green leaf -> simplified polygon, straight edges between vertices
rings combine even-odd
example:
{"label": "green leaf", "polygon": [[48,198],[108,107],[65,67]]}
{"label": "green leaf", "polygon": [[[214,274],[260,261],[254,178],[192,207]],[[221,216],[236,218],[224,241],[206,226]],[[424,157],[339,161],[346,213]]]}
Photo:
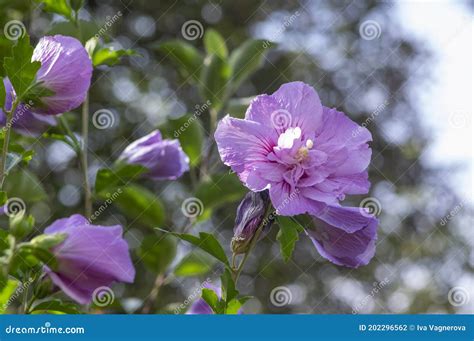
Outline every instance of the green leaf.
{"label": "green leaf", "polygon": [[83,4],[84,0],[70,0],[71,8],[75,11],[77,12],[78,11],[83,7]]}
{"label": "green leaf", "polygon": [[81,41],[82,44],[84,44],[91,38],[95,36],[99,32],[100,28],[95,22],[82,20],[78,20],[78,25],[80,29],[71,21],[64,21],[55,23],[46,35],[54,35],[59,34],[64,35],[71,36]]}
{"label": "green leaf", "polygon": [[8,198],[7,193],[4,191],[0,191],[0,206],[3,206],[6,202]]}
{"label": "green leaf", "polygon": [[190,77],[198,82],[200,73],[199,70],[202,66],[203,62],[203,58],[200,52],[194,47],[188,43],[177,40],[175,40],[155,45],[165,56],[165,57],[170,59],[179,69],[183,76],[187,78]]}
{"label": "green leaf", "polygon": [[218,314],[222,313],[222,309],[220,307],[220,301],[217,295],[213,290],[205,288],[203,288],[202,291],[202,298],[211,308],[214,312],[214,313]]}
{"label": "green leaf", "polygon": [[197,276],[205,274],[209,272],[212,268],[213,262],[214,264],[214,259],[211,259],[206,253],[200,252],[192,252],[183,258],[179,264],[175,267],[174,274],[177,276],[184,276],[182,277],[191,276]]}
{"label": "green leaf", "polygon": [[58,299],[38,303],[32,307],[31,312],[33,314],[79,314],[81,313],[78,307],[74,304],[70,302],[64,302]]}
{"label": "green leaf", "polygon": [[115,50],[110,47],[106,47],[95,51],[92,58],[93,64],[95,66],[104,65],[113,66],[120,62],[120,58],[123,56],[128,56],[137,55],[137,52],[131,49],[126,49]]}
{"label": "green leaf", "polygon": [[20,283],[18,280],[14,279],[9,279],[4,283],[3,287],[0,292],[0,314],[4,314],[9,305],[9,301],[12,296],[15,292],[17,288]]}
{"label": "green leaf", "polygon": [[228,95],[228,84],[231,74],[231,67],[227,61],[214,54],[215,55],[208,56],[204,61],[204,67],[202,71],[200,79],[201,79],[200,88],[202,98],[206,101],[210,101],[213,108],[218,111],[221,109]]}
{"label": "green leaf", "polygon": [[229,62],[232,69],[232,90],[234,91],[253,73],[263,64],[265,54],[269,49],[274,47],[274,45],[264,40],[247,40],[231,54]]}
{"label": "green leaf", "polygon": [[11,57],[4,57],[4,67],[6,74],[10,80],[16,93],[19,98],[23,98],[26,94],[28,89],[33,83],[37,72],[42,64],[38,61],[30,62],[33,54],[33,48],[30,44],[30,37],[25,33],[22,37],[18,39],[16,45],[13,46]]}
{"label": "green leaf", "polygon": [[278,224],[280,228],[277,235],[277,239],[280,243],[281,253],[283,257],[285,262],[288,262],[292,255],[296,242],[299,238],[299,233],[302,229],[293,219],[288,217],[278,216]]}
{"label": "green leaf", "polygon": [[5,190],[9,195],[10,198],[16,197],[21,199],[28,203],[36,202],[47,199],[48,197],[44,188],[37,176],[33,173],[26,169],[18,169],[20,170],[10,173],[7,177],[5,183]]}
{"label": "green leaf", "polygon": [[186,115],[177,119],[169,119],[165,125],[159,130],[170,133],[166,137],[173,138],[178,138],[183,149],[183,150],[189,158],[192,166],[198,165],[201,159],[202,153],[202,146],[204,138],[204,131],[198,116],[196,113],[192,115]]}
{"label": "green leaf", "polygon": [[208,29],[204,36],[204,45],[208,55],[216,54],[218,56],[223,59],[226,59],[228,55],[228,52],[224,38],[214,29]]}
{"label": "green leaf", "polygon": [[43,10],[51,13],[58,14],[64,17],[69,20],[73,20],[72,11],[72,10],[67,0],[35,0],[36,2],[45,4]]}
{"label": "green leaf", "polygon": [[126,216],[134,222],[150,227],[160,226],[164,222],[165,216],[165,210],[162,203],[154,193],[143,187],[137,185],[131,184],[120,189],[123,192],[119,194],[113,202]]}
{"label": "green leaf", "polygon": [[141,245],[138,251],[138,255],[140,258],[150,271],[157,273],[164,273],[173,260],[176,254],[176,243],[174,239],[169,236],[163,235],[159,236],[155,235],[147,235],[143,240]]}
{"label": "green leaf", "polygon": [[[30,243],[23,243],[19,248],[19,258],[25,258],[29,256],[33,256],[38,261],[46,265],[52,269],[56,269],[58,265],[57,260],[52,252],[47,249],[40,246],[34,245]],[[22,262],[25,259],[21,259]]]}
{"label": "green leaf", "polygon": [[227,304],[238,296],[239,292],[236,289],[235,284],[230,271],[227,267],[221,277],[222,298]]}
{"label": "green leaf", "polygon": [[132,165],[123,163],[117,165],[111,169],[100,169],[97,174],[96,178],[95,187],[95,192],[100,196],[106,199],[109,197],[106,195],[117,190],[117,187],[125,186],[139,178],[139,176],[146,172],[148,170],[144,167],[139,165]]}
{"label": "green leaf", "polygon": [[247,191],[235,174],[227,173],[219,174],[212,175],[210,179],[201,183],[196,190],[196,197],[202,201],[204,210],[200,218],[203,219],[209,217],[213,209],[227,204],[231,202],[241,200]]}
{"label": "green leaf", "polygon": [[223,263],[227,266],[229,266],[228,260],[224,250],[217,239],[211,234],[203,232],[199,232],[199,236],[195,236],[190,234],[170,232],[170,231],[161,230],[161,231],[169,233],[176,237],[188,242],[198,247],[202,250],[206,252],[214,257]]}
{"label": "green leaf", "polygon": [[96,37],[91,37],[85,44],[85,48],[91,60],[97,47],[99,42],[99,39]]}

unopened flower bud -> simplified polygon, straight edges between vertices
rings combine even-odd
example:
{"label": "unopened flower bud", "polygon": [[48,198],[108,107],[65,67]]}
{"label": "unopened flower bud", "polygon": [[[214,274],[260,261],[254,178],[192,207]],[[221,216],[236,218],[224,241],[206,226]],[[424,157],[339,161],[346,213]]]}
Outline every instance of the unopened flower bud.
{"label": "unopened flower bud", "polygon": [[259,228],[263,228],[258,238],[260,239],[268,232],[272,222],[271,218],[264,222],[269,203],[269,198],[267,190],[262,192],[248,192],[237,208],[237,214],[234,229],[234,236],[231,242],[231,247],[234,254],[238,254],[245,253],[248,249]]}

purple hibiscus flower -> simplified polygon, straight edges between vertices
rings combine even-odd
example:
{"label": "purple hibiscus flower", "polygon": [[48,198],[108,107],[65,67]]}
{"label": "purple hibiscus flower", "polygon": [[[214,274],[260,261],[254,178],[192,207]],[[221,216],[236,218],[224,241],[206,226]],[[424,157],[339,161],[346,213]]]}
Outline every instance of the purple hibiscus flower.
{"label": "purple hibiscus flower", "polygon": [[253,191],[269,190],[270,199],[278,214],[288,216],[308,213],[317,218],[318,225],[316,229],[306,231],[321,255],[338,265],[353,267],[367,264],[374,255],[375,247],[377,219],[362,209],[341,206],[339,202],[348,194],[366,194],[370,186],[367,169],[372,154],[368,144],[372,139],[370,132],[349,119],[345,114],[334,109],[323,107],[315,90],[308,85],[301,82],[293,82],[282,85],[273,95],[260,95],[253,100],[247,111],[244,119],[237,119],[226,116],[219,123],[215,136],[221,159],[236,172],[243,183]]}
{"label": "purple hibiscus flower", "polygon": [[91,82],[92,72],[92,62],[86,50],[78,40],[72,37],[59,35],[42,37],[33,52],[32,61],[41,61],[41,66],[36,75],[36,81],[45,88],[55,92],[52,96],[42,97],[42,106],[35,108],[35,112],[40,114],[53,115],[60,114],[76,108],[84,101]]}
{"label": "purple hibiscus flower", "polygon": [[[12,128],[16,130],[19,134],[34,136],[40,135],[42,133],[50,126],[56,125],[56,120],[50,116],[40,115],[33,112],[32,105],[20,103],[17,107],[12,120]],[[3,80],[6,92],[5,103],[5,109],[10,110],[16,94],[9,79],[5,77]],[[0,107],[0,126],[6,126],[6,115]]]}
{"label": "purple hibiscus flower", "polygon": [[182,149],[178,140],[174,140],[162,139],[161,133],[157,130],[133,142],[126,147],[119,158],[119,161],[123,161],[130,164],[135,164],[143,166],[149,169],[147,176],[155,180],[174,180],[178,178],[185,172],[189,170],[189,159]]}
{"label": "purple hibiscus flower", "polygon": [[122,229],[121,225],[111,226],[101,226],[91,225],[83,216],[75,214],[69,217],[57,220],[45,230],[45,234],[63,233],[67,235],[66,239],[61,243],[53,248],[53,252],[58,262],[58,267],[54,270],[45,266],[45,271],[59,288],[70,297],[81,304],[90,303],[96,289],[105,286],[109,286],[114,282],[123,282],[132,283],[135,276],[135,270],[130,257],[127,243],[122,237]]}

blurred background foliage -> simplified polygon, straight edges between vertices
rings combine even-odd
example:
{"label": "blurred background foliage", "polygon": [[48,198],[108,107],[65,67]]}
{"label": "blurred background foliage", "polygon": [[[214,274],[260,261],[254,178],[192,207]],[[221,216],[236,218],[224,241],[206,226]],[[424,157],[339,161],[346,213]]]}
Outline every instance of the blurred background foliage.
{"label": "blurred background foliage", "polygon": [[[230,52],[250,38],[267,39],[276,43],[276,47],[268,50],[261,67],[242,83],[223,112],[242,116],[249,99],[257,94],[273,92],[283,83],[299,79],[316,87],[324,105],[339,108],[360,124],[365,123],[373,135],[373,153],[369,176],[372,183],[371,196],[380,202],[380,222],[376,256],[368,266],[353,270],[335,266],[319,256],[308,238],[301,234],[291,261],[285,263],[281,257],[275,227],[251,255],[239,284],[240,293],[256,296],[245,305],[245,313],[402,313],[473,312],[472,302],[458,307],[449,304],[448,293],[452,287],[462,286],[472,291],[474,261],[471,206],[453,190],[448,180],[449,170],[431,167],[421,157],[432,138],[414,104],[413,88],[426,86],[432,76],[425,66],[431,63],[431,52],[423,42],[401,33],[397,16],[392,15],[396,4],[383,1],[186,1],[103,0],[87,2],[79,17],[84,20],[82,36],[84,41],[95,34],[120,11],[121,15],[100,37],[112,47],[137,50],[138,55],[127,57],[115,67],[102,66],[95,72],[90,93],[90,113],[104,108],[113,112],[115,123],[107,129],[90,128],[90,178],[94,179],[98,170],[112,164],[127,144],[158,127],[169,138],[182,123],[179,119],[206,104],[195,87],[161,48],[163,42],[182,38],[182,25],[189,20],[198,20],[206,30],[212,28],[223,36]],[[172,313],[175,306],[196,297],[193,293],[207,277],[217,285],[222,268],[187,244],[159,236],[152,228],[155,221],[162,221],[162,229],[181,230],[189,223],[181,210],[182,201],[203,190],[204,214],[188,231],[193,234],[199,231],[215,232],[228,253],[237,204],[246,189],[232,181],[214,149],[208,173],[216,175],[201,189],[196,189],[190,172],[179,182],[142,182],[142,186],[162,201],[149,209],[143,193],[130,193],[105,210],[97,220],[103,225],[119,223],[126,227],[126,235],[138,270],[135,285],[115,285],[116,302],[105,310],[112,312],[140,312],[144,300],[158,281],[161,287],[157,300],[149,307],[151,312]],[[10,175],[9,183],[17,196],[24,198],[40,230],[56,219],[82,211],[82,181],[74,152],[63,142],[40,138],[22,140],[37,152],[30,164]],[[34,44],[41,36],[54,33],[73,34],[74,30],[59,16],[45,13],[36,2],[21,0],[10,1],[0,0],[0,25],[15,19],[24,22]],[[199,156],[199,142],[207,155],[206,135],[209,131],[209,111],[205,110],[183,135],[189,152]],[[286,286],[292,293],[291,304],[276,308],[270,301],[270,293],[276,286]],[[372,40],[362,39],[359,30],[361,23],[369,19],[381,24],[380,36]],[[153,219],[139,219],[127,210],[141,210],[146,207]],[[74,130],[80,132],[79,111],[67,115]],[[204,40],[200,38],[186,42],[204,52]],[[357,207],[364,197],[351,197],[346,203]],[[159,272],[172,273],[163,284]],[[450,215],[459,204],[461,209]],[[98,199],[95,209],[103,203]]]}

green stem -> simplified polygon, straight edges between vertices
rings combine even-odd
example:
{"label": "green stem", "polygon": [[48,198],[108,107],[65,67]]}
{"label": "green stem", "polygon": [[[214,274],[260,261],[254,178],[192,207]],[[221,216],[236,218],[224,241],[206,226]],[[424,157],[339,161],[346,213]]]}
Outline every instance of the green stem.
{"label": "green stem", "polygon": [[85,216],[90,218],[92,211],[92,195],[88,177],[88,161],[87,157],[88,143],[88,136],[89,114],[89,97],[87,94],[82,107],[82,146],[80,155],[83,173],[84,181],[85,208]]}
{"label": "green stem", "polygon": [[5,169],[6,163],[6,159],[8,154],[8,150],[11,130],[11,127],[13,123],[14,114],[19,103],[18,97],[13,103],[10,111],[6,111],[7,123],[6,121],[5,129],[4,144],[3,142],[2,154],[0,162],[0,190],[2,190],[4,183],[6,174]]}

